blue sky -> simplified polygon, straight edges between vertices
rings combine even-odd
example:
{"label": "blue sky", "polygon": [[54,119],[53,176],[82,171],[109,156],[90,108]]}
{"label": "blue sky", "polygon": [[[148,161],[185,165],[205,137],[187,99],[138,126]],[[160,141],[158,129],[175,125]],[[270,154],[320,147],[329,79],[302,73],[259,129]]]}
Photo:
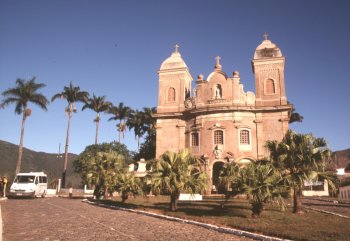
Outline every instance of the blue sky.
{"label": "blue sky", "polygon": [[[240,1],[207,0],[195,1],[81,1],[37,1],[2,1],[0,3],[0,92],[14,86],[17,78],[28,79],[36,75],[37,81],[47,85],[42,91],[49,99],[71,81],[83,90],[100,95],[105,95],[107,99],[115,104],[122,102],[135,109],[157,105],[158,78],[157,73],[161,64],[173,52],[176,42],[180,45],[180,52],[195,80],[198,73],[206,77],[212,72],[216,56],[220,55],[222,68],[229,76],[238,69],[245,91],[255,91],[251,62],[255,48],[262,42],[264,32],[269,33],[269,38],[280,47],[286,59],[285,78],[287,98],[304,117],[303,123],[290,125],[293,130],[303,133],[313,133],[316,137],[325,137],[333,151],[349,148],[350,124],[350,77],[350,2],[313,0],[305,1],[256,0]],[[23,146],[34,150],[54,153],[58,151],[59,142],[64,147],[67,121],[64,111],[66,101],[57,100],[48,106],[47,113],[32,105],[33,112],[31,117],[27,119]],[[93,120],[95,115],[91,110],[80,111],[82,106],[78,104],[78,112],[72,118],[69,152],[80,153],[88,145],[94,142],[95,128]],[[20,136],[21,117],[14,114],[14,104],[0,110],[0,139],[18,144]],[[102,115],[99,138],[101,142],[109,142],[117,139],[116,122],[108,122],[109,115]],[[123,142],[132,150],[137,150],[137,143],[132,132],[127,132]]]}

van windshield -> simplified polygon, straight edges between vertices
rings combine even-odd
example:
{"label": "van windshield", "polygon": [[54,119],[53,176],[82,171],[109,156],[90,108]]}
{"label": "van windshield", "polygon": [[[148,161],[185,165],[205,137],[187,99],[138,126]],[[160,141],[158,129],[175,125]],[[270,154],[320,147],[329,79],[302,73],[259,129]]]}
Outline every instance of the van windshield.
{"label": "van windshield", "polygon": [[35,178],[35,176],[23,176],[19,175],[18,177],[17,175],[14,181],[16,183],[33,183]]}

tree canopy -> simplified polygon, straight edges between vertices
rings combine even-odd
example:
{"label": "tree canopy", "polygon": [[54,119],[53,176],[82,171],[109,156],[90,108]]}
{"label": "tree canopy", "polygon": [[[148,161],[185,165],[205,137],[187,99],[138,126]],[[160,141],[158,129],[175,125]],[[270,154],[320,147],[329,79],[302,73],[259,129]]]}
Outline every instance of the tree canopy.
{"label": "tree canopy", "polygon": [[231,191],[227,191],[227,195],[245,194],[252,204],[252,217],[259,217],[263,209],[264,204],[273,202],[278,204],[282,207],[284,207],[283,197],[288,195],[288,189],[280,172],[268,161],[256,161],[238,169],[236,163],[231,163],[225,166],[221,176],[221,181],[231,186]]}
{"label": "tree canopy", "polygon": [[29,101],[30,102],[38,106],[43,110],[47,111],[47,106],[49,102],[46,97],[42,94],[37,91],[47,85],[40,83],[35,83],[35,76],[33,78],[27,81],[23,79],[16,79],[16,87],[5,90],[2,94],[4,98],[1,103],[0,107],[4,108],[6,106],[10,104],[15,104],[15,114],[22,114],[22,124],[18,156],[15,173],[20,172],[22,158],[24,130],[26,118],[31,115],[32,111],[28,106]]}
{"label": "tree canopy", "polygon": [[73,165],[74,171],[80,174],[84,183],[91,185],[95,185],[96,194],[98,197],[102,191],[106,196],[108,192],[114,191],[119,177],[117,176],[127,173],[128,167],[128,163],[132,161],[132,158],[126,146],[117,142],[110,143],[104,143],[96,145],[91,145],[86,147],[84,151],[73,161]]}
{"label": "tree canopy", "polygon": [[326,141],[322,138],[316,138],[311,134],[298,134],[290,130],[288,130],[281,142],[273,141],[268,141],[266,145],[270,153],[270,158],[274,166],[280,170],[288,184],[293,190],[294,204],[293,213],[303,213],[302,209],[301,196],[304,183],[308,181],[317,180],[318,178],[327,179],[329,184],[333,187],[334,175],[330,172],[326,172],[326,164],[331,155],[331,151],[328,147]]}
{"label": "tree canopy", "polygon": [[201,193],[207,188],[207,173],[200,171],[200,164],[199,160],[193,157],[190,153],[188,149],[184,149],[176,153],[167,150],[160,158],[160,159],[153,162],[152,168],[150,175],[152,186],[152,190],[154,194],[162,194],[166,193],[170,194],[170,211],[177,211],[177,200],[181,192],[182,193],[188,193],[192,194],[197,193]]}

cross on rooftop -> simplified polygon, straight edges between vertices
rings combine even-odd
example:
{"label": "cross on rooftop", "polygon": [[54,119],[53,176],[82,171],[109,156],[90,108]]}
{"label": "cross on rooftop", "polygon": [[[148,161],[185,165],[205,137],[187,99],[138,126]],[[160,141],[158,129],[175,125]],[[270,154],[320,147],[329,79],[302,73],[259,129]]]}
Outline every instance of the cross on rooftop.
{"label": "cross on rooftop", "polygon": [[216,65],[220,65],[220,61],[221,57],[220,56],[216,56],[218,57],[215,57],[216,63]]}
{"label": "cross on rooftop", "polygon": [[175,46],[175,53],[178,53],[178,50],[180,46],[177,44]]}
{"label": "cross on rooftop", "polygon": [[265,40],[268,40],[268,36],[270,36],[265,32],[263,36]]}

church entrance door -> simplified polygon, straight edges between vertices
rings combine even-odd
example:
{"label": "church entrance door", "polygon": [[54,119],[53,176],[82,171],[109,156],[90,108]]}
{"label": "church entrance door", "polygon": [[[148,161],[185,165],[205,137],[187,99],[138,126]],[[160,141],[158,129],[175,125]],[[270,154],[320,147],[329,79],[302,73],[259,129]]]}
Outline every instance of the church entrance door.
{"label": "church entrance door", "polygon": [[225,186],[221,184],[220,185],[219,178],[220,174],[223,169],[224,163],[225,162],[215,162],[213,166],[212,173],[212,194],[224,194],[225,192]]}

